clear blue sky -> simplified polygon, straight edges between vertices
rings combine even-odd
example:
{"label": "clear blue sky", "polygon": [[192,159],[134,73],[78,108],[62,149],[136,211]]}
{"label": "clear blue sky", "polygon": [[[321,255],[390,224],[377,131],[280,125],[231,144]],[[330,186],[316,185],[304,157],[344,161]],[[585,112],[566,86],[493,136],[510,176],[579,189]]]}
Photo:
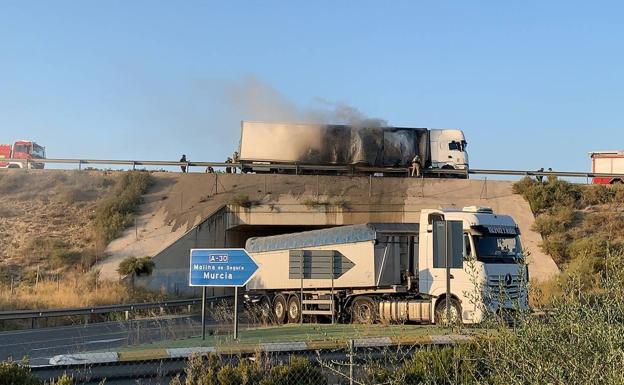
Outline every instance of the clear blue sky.
{"label": "clear blue sky", "polygon": [[537,168],[541,166],[567,170],[589,169],[587,151],[624,148],[624,6],[621,2],[579,1],[280,1],[23,1],[0,0],[0,142],[30,137],[46,145],[49,157],[173,159],[185,152],[191,160],[222,160],[237,147],[240,119],[286,118],[289,110],[316,108],[319,99],[353,105],[369,116],[383,118],[393,125],[462,128],[467,135],[472,168]]}

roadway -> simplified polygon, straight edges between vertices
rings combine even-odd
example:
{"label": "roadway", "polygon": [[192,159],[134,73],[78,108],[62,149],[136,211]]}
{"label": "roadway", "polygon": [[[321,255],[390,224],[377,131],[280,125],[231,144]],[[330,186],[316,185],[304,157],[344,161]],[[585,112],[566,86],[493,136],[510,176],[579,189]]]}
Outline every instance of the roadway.
{"label": "roadway", "polygon": [[[0,332],[0,362],[11,357],[17,360],[27,357],[32,365],[47,365],[50,358],[56,355],[98,350],[103,351],[123,347],[168,340],[185,338],[201,335],[201,322],[199,316],[180,315],[164,317],[88,324],[14,331]],[[218,325],[212,320],[207,320],[208,328],[214,329]],[[225,327],[220,324],[219,328]]]}

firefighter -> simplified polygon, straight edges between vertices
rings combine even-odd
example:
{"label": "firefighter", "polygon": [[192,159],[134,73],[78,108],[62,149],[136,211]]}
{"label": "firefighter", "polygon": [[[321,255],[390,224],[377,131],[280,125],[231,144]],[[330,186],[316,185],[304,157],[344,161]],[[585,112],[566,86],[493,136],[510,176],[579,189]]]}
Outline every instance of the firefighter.
{"label": "firefighter", "polygon": [[421,160],[419,155],[415,155],[411,163],[411,176],[414,177],[414,176],[419,177],[421,176]]}
{"label": "firefighter", "polygon": [[[180,167],[182,172],[185,173],[187,172],[187,165],[181,165]],[[185,154],[183,154],[179,162],[187,162],[187,159]]]}

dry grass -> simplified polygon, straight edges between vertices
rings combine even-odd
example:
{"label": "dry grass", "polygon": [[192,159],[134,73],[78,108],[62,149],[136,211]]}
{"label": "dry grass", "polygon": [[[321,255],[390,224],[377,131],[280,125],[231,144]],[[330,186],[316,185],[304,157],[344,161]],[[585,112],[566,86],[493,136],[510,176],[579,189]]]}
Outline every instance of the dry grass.
{"label": "dry grass", "polygon": [[159,298],[157,295],[141,291],[132,290],[123,282],[100,281],[95,273],[80,274],[76,273],[63,276],[59,279],[53,278],[42,279],[36,284],[22,284],[12,289],[7,285],[0,286],[0,310],[64,308],[93,306],[133,302],[144,300],[155,300]]}

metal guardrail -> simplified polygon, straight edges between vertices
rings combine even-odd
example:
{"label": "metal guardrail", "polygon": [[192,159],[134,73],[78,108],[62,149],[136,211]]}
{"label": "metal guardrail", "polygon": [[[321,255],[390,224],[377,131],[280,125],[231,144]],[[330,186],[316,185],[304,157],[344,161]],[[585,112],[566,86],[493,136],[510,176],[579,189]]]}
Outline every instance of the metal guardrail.
{"label": "metal guardrail", "polygon": [[[405,167],[373,167],[353,165],[321,165],[299,164],[260,164],[213,162],[190,162],[168,161],[134,160],[69,159],[38,159],[34,160],[14,159],[2,159],[2,163],[17,162],[27,165],[31,163],[70,164],[78,165],[79,169],[84,165],[120,165],[131,166],[134,170],[138,166],[175,166],[224,168],[229,167],[236,168],[247,167],[268,168],[286,170],[294,170],[297,174],[301,171],[333,171],[349,173],[365,172],[370,173],[381,173],[408,174],[409,168]],[[547,171],[488,169],[474,169],[464,170],[442,169],[430,170],[426,169],[422,171],[426,175],[444,175],[467,176],[468,174],[477,175],[537,176],[550,176],[584,178],[604,177],[609,178],[621,178],[624,182],[624,174],[565,171]]]}
{"label": "metal guardrail", "polygon": [[[169,301],[151,302],[126,304],[110,305],[94,307],[73,308],[59,309],[33,310],[5,311],[0,312],[0,321],[9,320],[42,318],[68,316],[88,315],[141,310],[152,309],[166,308],[184,306],[197,305],[201,305],[201,298],[195,298],[191,299],[173,300]],[[209,301],[219,300],[232,297],[230,296],[208,297]]]}

